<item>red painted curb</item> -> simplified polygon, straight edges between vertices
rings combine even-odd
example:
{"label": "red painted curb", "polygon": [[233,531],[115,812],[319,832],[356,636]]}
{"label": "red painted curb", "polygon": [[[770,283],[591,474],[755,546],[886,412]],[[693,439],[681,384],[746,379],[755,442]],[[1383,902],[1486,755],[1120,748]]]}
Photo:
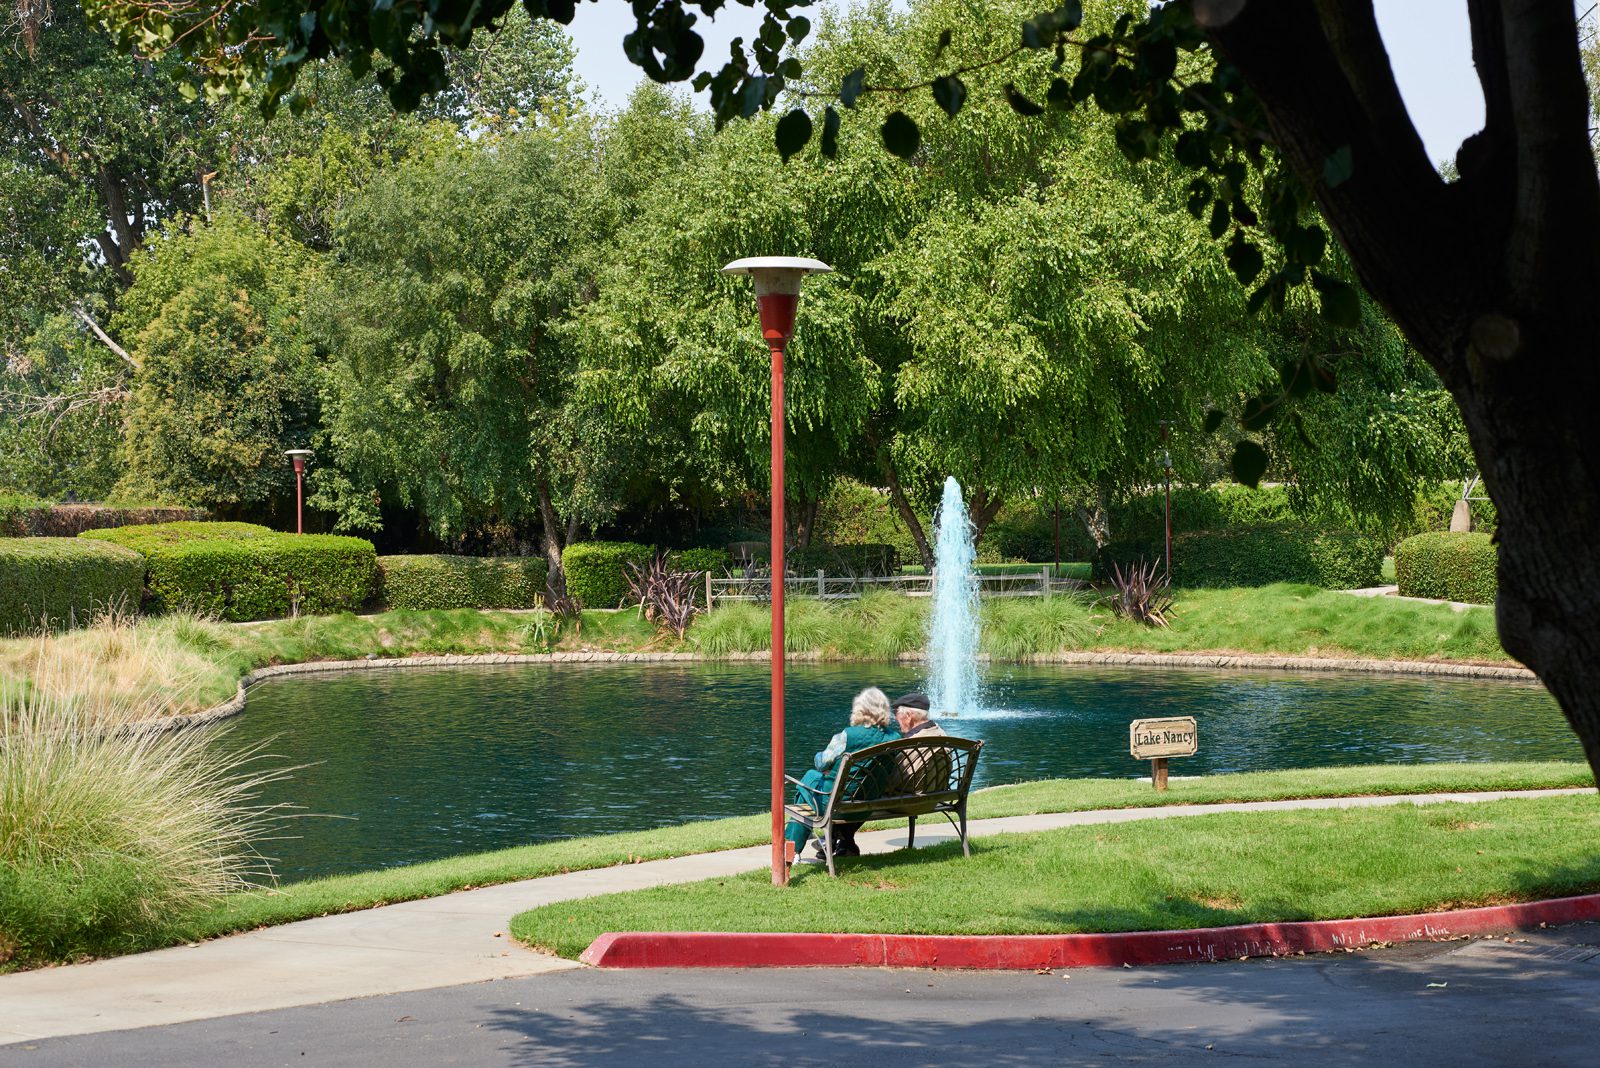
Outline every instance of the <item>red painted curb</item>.
{"label": "red painted curb", "polygon": [[1541,926],[1600,920],[1600,893],[1528,903],[1391,917],[1253,924],[1195,930],[1096,934],[996,936],[950,936],[849,934],[665,932],[611,932],[598,937],[579,958],[585,963],[604,968],[728,967],[912,967],[962,969],[1034,969],[1200,962],[1354,948],[1375,943],[1436,940],[1525,929]]}

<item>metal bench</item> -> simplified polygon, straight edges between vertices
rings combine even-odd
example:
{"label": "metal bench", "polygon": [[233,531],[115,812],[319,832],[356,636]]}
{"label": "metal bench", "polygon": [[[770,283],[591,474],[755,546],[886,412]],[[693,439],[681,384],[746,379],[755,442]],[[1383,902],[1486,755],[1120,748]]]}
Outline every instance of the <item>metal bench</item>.
{"label": "metal bench", "polygon": [[[841,756],[832,788],[820,812],[810,805],[797,803],[784,806],[787,817],[804,825],[820,836],[829,873],[836,876],[831,832],[834,823],[860,823],[903,818],[908,820],[907,848],[913,847],[917,817],[942,813],[957,830],[964,856],[970,856],[967,832],[967,797],[983,742],[944,735],[928,735],[885,742]],[[785,779],[798,787],[806,784],[787,774]]]}

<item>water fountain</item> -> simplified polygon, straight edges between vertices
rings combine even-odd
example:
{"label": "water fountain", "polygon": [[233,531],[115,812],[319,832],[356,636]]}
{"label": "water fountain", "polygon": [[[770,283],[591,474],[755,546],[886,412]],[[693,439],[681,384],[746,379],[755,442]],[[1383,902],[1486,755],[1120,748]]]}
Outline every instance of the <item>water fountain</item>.
{"label": "water fountain", "polygon": [[927,649],[929,677],[927,687],[933,716],[955,716],[979,710],[980,686],[977,656],[980,631],[978,589],[974,567],[976,552],[974,535],[958,482],[952,477],[947,477],[935,519],[935,570]]}

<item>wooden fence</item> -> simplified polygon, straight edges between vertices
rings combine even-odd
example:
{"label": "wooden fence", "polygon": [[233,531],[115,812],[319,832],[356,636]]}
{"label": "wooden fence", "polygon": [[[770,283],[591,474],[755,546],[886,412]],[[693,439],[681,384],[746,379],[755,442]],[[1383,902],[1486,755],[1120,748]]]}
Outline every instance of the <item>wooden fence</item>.
{"label": "wooden fence", "polygon": [[[814,574],[788,574],[784,581],[785,594],[824,600],[844,600],[858,598],[868,590],[881,589],[916,597],[931,597],[936,574],[881,576],[832,575],[818,569]],[[1050,565],[1044,565],[1036,572],[974,575],[981,596],[1036,597],[1082,589],[1086,584],[1079,579],[1052,577]],[[704,578],[707,607],[719,602],[771,602],[770,577],[766,575],[717,577],[706,571]]]}

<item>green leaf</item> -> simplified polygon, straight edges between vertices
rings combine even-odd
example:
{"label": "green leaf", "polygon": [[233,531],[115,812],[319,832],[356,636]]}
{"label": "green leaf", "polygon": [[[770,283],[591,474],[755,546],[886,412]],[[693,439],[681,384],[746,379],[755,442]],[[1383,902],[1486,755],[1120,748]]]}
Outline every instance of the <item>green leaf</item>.
{"label": "green leaf", "polygon": [[777,123],[775,131],[775,142],[784,162],[803,149],[811,138],[813,127],[812,121],[807,113],[802,109],[794,109],[789,112]]}
{"label": "green leaf", "polygon": [[1011,107],[1020,115],[1026,117],[1033,117],[1043,114],[1045,109],[1018,91],[1014,83],[1007,83],[1003,90]]}
{"label": "green leaf", "polygon": [[920,131],[916,123],[902,112],[897,110],[887,117],[881,127],[881,136],[886,150],[904,160],[909,160],[916,152],[920,146]]}
{"label": "green leaf", "polygon": [[840,127],[840,117],[835,109],[831,105],[825,108],[823,127],[819,148],[823,156],[829,159],[837,158],[837,140]]}
{"label": "green leaf", "polygon": [[1268,394],[1261,394],[1246,401],[1239,418],[1241,426],[1248,431],[1260,431],[1269,425],[1282,398]]}
{"label": "green leaf", "polygon": [[1267,468],[1268,458],[1266,451],[1258,443],[1248,440],[1237,441],[1231,461],[1231,468],[1236,481],[1253,488],[1257,487]]}
{"label": "green leaf", "polygon": [[1337,187],[1350,178],[1353,172],[1353,159],[1351,145],[1345,144],[1328,156],[1323,165],[1323,179],[1326,186],[1330,189]]}
{"label": "green leaf", "polygon": [[1224,412],[1218,409],[1209,409],[1206,414],[1202,425],[1204,432],[1208,434],[1216,432],[1221,426],[1225,418]]}
{"label": "green leaf", "polygon": [[859,66],[846,75],[841,84],[839,95],[840,102],[847,108],[853,108],[864,87],[865,69]]}
{"label": "green leaf", "polygon": [[944,51],[948,48],[952,41],[953,33],[952,29],[947,28],[941,31],[933,58],[934,62],[938,62]]}
{"label": "green leaf", "polygon": [[1242,285],[1250,285],[1260,273],[1264,265],[1262,253],[1253,244],[1246,240],[1242,230],[1235,230],[1233,238],[1225,250],[1225,255],[1230,268],[1235,276]]}
{"label": "green leaf", "polygon": [[1187,204],[1189,212],[1197,219],[1201,218],[1204,212],[1205,206],[1209,203],[1213,193],[1210,183],[1205,178],[1196,178],[1190,183]]}
{"label": "green leaf", "polygon": [[1361,302],[1359,292],[1349,284],[1314,270],[1311,275],[1312,284],[1320,296],[1322,317],[1337,326],[1352,328],[1360,324],[1361,316]]}
{"label": "green leaf", "polygon": [[954,75],[947,75],[935,79],[932,84],[932,93],[939,106],[953,119],[961,109],[967,96],[967,90],[960,78]]}
{"label": "green leaf", "polygon": [[1063,78],[1057,77],[1052,79],[1051,83],[1047,91],[1046,99],[1049,107],[1055,110],[1070,110],[1076,102],[1072,90],[1072,85]]}
{"label": "green leaf", "polygon": [[803,16],[794,16],[789,19],[786,28],[787,35],[791,41],[798,44],[809,34],[811,27],[810,20]]}

